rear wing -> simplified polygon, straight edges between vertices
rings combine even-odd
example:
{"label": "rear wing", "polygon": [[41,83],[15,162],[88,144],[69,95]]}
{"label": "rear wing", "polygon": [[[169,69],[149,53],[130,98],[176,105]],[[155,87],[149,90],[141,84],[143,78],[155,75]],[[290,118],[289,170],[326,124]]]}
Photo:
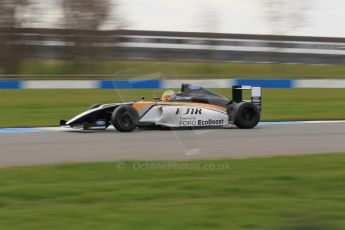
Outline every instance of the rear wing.
{"label": "rear wing", "polygon": [[261,88],[261,87],[243,86],[235,85],[237,86],[232,86],[232,100],[237,103],[242,102],[243,100],[243,90],[251,90],[251,102],[258,106],[258,107],[261,112],[262,107]]}

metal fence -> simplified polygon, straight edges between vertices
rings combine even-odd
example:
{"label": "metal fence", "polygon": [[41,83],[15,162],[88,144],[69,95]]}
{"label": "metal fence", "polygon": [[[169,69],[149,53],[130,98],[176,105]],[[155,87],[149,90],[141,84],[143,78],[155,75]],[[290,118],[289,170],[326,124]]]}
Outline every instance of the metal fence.
{"label": "metal fence", "polygon": [[68,30],[62,29],[31,29],[19,28],[9,31],[1,29],[0,34],[11,33],[11,39],[5,42],[4,46],[11,46],[11,50],[21,50],[22,57],[33,59],[67,59],[77,55],[84,56],[90,56],[98,60],[138,59],[145,60],[177,60],[200,61],[240,62],[259,63],[295,63],[318,64],[332,64],[345,65],[345,38],[308,37],[292,36],[257,35],[175,32],[143,31],[125,30],[107,31]]}

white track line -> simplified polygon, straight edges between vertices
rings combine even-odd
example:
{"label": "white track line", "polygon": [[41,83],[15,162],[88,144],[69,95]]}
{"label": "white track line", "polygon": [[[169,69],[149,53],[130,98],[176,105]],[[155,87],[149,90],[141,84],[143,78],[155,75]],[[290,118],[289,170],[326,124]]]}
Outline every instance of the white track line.
{"label": "white track line", "polygon": [[[41,132],[57,132],[76,131],[80,131],[80,129],[75,129],[63,127],[36,127],[32,128],[0,128],[0,134],[3,133],[22,133]],[[345,120],[333,120],[329,121],[292,121],[272,122],[260,122],[259,125],[264,125],[262,126],[271,125],[291,125],[312,124],[317,124],[338,123],[345,123]],[[113,130],[115,129],[111,126],[107,129],[109,130]],[[202,130],[199,132],[208,132],[206,131],[202,131]]]}

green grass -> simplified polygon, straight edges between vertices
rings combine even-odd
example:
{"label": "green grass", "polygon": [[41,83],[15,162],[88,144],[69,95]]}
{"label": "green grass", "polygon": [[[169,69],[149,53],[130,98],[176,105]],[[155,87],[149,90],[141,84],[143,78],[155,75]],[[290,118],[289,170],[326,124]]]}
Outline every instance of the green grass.
{"label": "green grass", "polygon": [[167,79],[182,79],[237,78],[286,79],[310,79],[326,78],[330,79],[335,78],[340,79],[345,77],[345,66],[335,65],[317,65],[295,64],[250,64],[228,63],[192,62],[169,62],[147,61],[124,61],[102,62],[96,62],[74,65],[70,63],[57,61],[48,61],[44,62],[28,62],[22,65],[18,74],[27,75],[20,78],[27,79],[95,79],[115,78],[119,79],[137,77],[144,77],[150,79],[158,76]]}
{"label": "green grass", "polygon": [[[145,162],[147,164],[163,165],[174,164],[174,167],[163,169],[138,169],[144,162],[126,162],[124,167],[118,168],[119,163],[100,163],[70,164],[0,169],[0,229],[230,229],[234,230],[245,229],[268,230],[272,229],[293,230],[336,230],[345,229],[345,185],[344,181],[345,171],[345,154],[326,154],[312,156],[222,160],[216,161],[189,161],[188,164],[193,165],[194,170],[182,170],[187,162]],[[230,169],[220,170],[207,170],[195,169],[196,165],[203,166],[230,164]]]}
{"label": "green grass", "polygon": [[[92,104],[97,103],[107,103],[138,100],[142,95],[151,100],[156,95],[161,95],[163,90],[159,89],[155,90],[142,89],[130,90],[110,90],[94,89],[72,90],[50,90],[0,90],[0,127],[22,127],[45,126],[57,126],[59,119],[68,119],[83,111]],[[262,121],[289,120],[308,120],[345,119],[345,89],[263,89],[263,102]],[[214,91],[216,91],[230,98],[230,89],[219,89]]]}

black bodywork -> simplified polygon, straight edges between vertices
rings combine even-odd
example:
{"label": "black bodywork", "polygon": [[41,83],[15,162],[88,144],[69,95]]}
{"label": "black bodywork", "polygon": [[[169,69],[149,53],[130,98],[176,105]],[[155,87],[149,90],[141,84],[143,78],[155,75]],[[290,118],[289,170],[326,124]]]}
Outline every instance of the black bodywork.
{"label": "black bodywork", "polygon": [[224,107],[229,107],[227,106],[232,102],[228,99],[213,92],[209,90],[194,84],[182,84],[180,93],[178,93],[176,97],[171,99],[171,101],[183,101],[201,103],[205,103],[219,106]]}

